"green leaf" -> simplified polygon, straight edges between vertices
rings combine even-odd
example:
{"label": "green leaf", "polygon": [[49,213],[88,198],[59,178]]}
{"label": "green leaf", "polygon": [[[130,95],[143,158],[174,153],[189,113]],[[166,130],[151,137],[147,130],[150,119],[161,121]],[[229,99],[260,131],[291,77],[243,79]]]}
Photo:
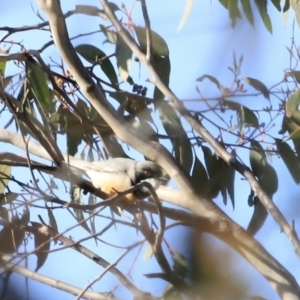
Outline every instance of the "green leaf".
{"label": "green leaf", "polygon": [[286,111],[286,117],[292,119],[296,124],[300,126],[300,112],[298,108],[299,108],[300,100],[300,91],[299,88],[296,92],[291,95],[286,103],[285,109]]}
{"label": "green leaf", "polygon": [[177,115],[174,110],[169,104],[165,102],[161,102],[158,108],[161,120],[163,124],[165,130],[167,134],[171,140],[173,146],[173,150],[175,154],[175,158],[177,161],[184,169],[188,173],[190,173],[193,161],[193,156],[191,144],[186,132],[183,127]]}
{"label": "green leaf", "polygon": [[298,0],[297,1],[295,0],[291,1],[290,2],[289,0],[290,4],[294,10],[296,17],[297,22],[299,27],[300,27],[300,4]]}
{"label": "green leaf", "polygon": [[110,60],[103,51],[92,45],[86,44],[82,44],[75,47],[76,52],[78,53],[89,62],[93,64],[98,61],[98,60],[103,59],[100,64],[100,66],[102,70],[108,78],[113,85],[117,85],[118,83],[117,74],[116,76],[115,70]]}
{"label": "green leaf", "polygon": [[117,40],[115,53],[117,61],[118,68],[120,77],[125,81],[130,83],[132,80],[129,74],[130,69],[132,60],[132,51],[129,47],[120,36],[117,36]]}
{"label": "green leaf", "polygon": [[[95,215],[93,215],[95,211],[94,210],[90,210],[89,213],[91,217],[90,218],[90,222],[92,233],[94,234],[96,233],[95,220]],[[97,203],[97,199],[96,196],[90,193],[88,200],[88,204],[91,205],[93,205]],[[90,149],[92,149],[91,147]]]}
{"label": "green leaf", "polygon": [[276,172],[274,168],[273,168],[268,162],[264,168],[263,173],[259,181],[260,184],[263,189],[268,195],[270,197],[271,197],[277,192],[278,188],[278,177]]}
{"label": "green leaf", "polygon": [[39,229],[43,231],[42,227],[46,226],[36,222],[31,222],[32,226],[36,229],[34,233],[33,232],[34,238],[35,248],[41,247],[39,249],[35,250],[35,254],[37,257],[37,265],[35,271],[36,272],[42,267],[47,259],[48,255],[48,252],[50,248],[50,238],[52,237],[44,232],[39,231]]}
{"label": "green leaf", "polygon": [[221,84],[219,82],[216,78],[210,75],[205,74],[205,75],[202,76],[196,79],[196,81],[202,82],[200,81],[204,81],[202,80],[207,79],[214,83],[221,92],[222,89]]}
{"label": "green leaf", "polygon": [[[165,56],[167,57],[154,58],[156,57],[153,58],[152,64],[155,70],[160,78],[166,86],[169,86],[169,79],[170,75],[171,67],[169,56]],[[162,100],[164,99],[164,95],[156,86],[154,90],[154,94],[153,98],[158,101],[158,100]]]}
{"label": "green leaf", "polygon": [[251,235],[255,235],[263,225],[268,215],[268,213],[266,209],[260,201],[257,196],[254,199],[254,211],[251,219],[248,225],[247,230]]}
{"label": "green leaf", "polygon": [[205,188],[207,185],[208,180],[208,176],[205,168],[202,163],[195,154],[195,159],[192,171],[191,180],[195,189],[201,196],[205,197],[204,192]]}
{"label": "green leaf", "polygon": [[[50,227],[56,231],[57,233],[58,231],[58,226],[52,210],[51,208],[47,207],[48,216],[49,220]],[[54,239],[54,243],[57,244],[57,239]]]}
{"label": "green leaf", "polygon": [[300,83],[300,71],[292,71],[286,74],[294,77],[294,79],[298,82],[296,83]]}
{"label": "green leaf", "polygon": [[281,11],[280,0],[271,0],[271,1],[279,12]]}
{"label": "green leaf", "polygon": [[32,94],[33,94],[36,101],[36,103],[39,108],[41,114],[54,113],[55,111],[55,105],[53,99],[53,93],[49,88],[47,82],[47,77],[45,73],[41,68],[40,66],[34,63],[28,61],[27,63],[26,61],[27,67],[27,74]]}
{"label": "green leaf", "polygon": [[283,13],[287,12],[289,10],[290,6],[290,0],[285,0],[285,3],[283,9]]}
{"label": "green leaf", "polygon": [[108,154],[112,157],[128,157],[121,145],[119,143],[115,136],[111,134],[104,134],[102,137],[103,142],[105,145],[108,151]]}
{"label": "green leaf", "polygon": [[[162,56],[165,57],[169,56],[169,50],[168,46],[166,42],[160,35],[153,31],[151,31],[152,47],[152,53],[154,57],[159,58]],[[147,47],[147,43],[146,28],[144,27],[134,26],[134,28],[141,50],[145,53],[146,53]]]}
{"label": "green leaf", "polygon": [[25,236],[25,230],[21,227],[16,227],[19,225],[21,225],[21,221],[17,215],[12,217],[11,222],[12,223],[17,226],[13,226],[11,229],[10,226],[4,226],[0,232],[0,252],[2,253],[9,254],[17,252],[23,241]]}
{"label": "green leaf", "polygon": [[[2,62],[0,62],[0,78],[3,78],[5,76],[6,62],[4,61]],[[4,54],[5,55],[9,54],[11,47],[11,46],[6,50],[0,50],[0,54]]]}
{"label": "green leaf", "polygon": [[256,128],[259,128],[259,124],[258,119],[255,113],[247,107],[235,102],[228,100],[223,100],[223,104],[227,106],[231,109],[236,111],[237,115],[237,120],[240,131],[243,132],[244,127],[247,126],[252,126]]}
{"label": "green leaf", "polygon": [[[88,226],[85,220],[82,210],[74,208],[73,208],[77,221],[81,223],[79,224],[86,230],[90,233],[91,233],[91,231]],[[81,191],[79,187],[72,187],[72,201],[76,204],[80,204],[80,205],[84,204],[83,197],[82,199]]]}
{"label": "green leaf", "polygon": [[232,27],[235,27],[237,19],[237,18],[241,18],[241,15],[238,6],[238,0],[229,0],[228,3],[228,8],[229,14],[231,21]]}
{"label": "green leaf", "polygon": [[271,20],[267,12],[267,0],[255,0],[255,2],[257,6],[261,17],[264,24],[268,31],[272,34],[272,27]]}
{"label": "green leaf", "polygon": [[291,148],[288,144],[278,139],[275,139],[276,144],[277,146],[277,150],[279,154],[283,160],[290,173],[294,180],[296,184],[300,183],[300,176],[299,159]]}
{"label": "green leaf", "polygon": [[107,42],[114,44],[118,43],[117,42],[117,36],[116,32],[113,31],[106,28],[105,26],[101,25],[100,26],[100,27],[102,31],[106,37],[107,38]]}
{"label": "green leaf", "polygon": [[11,173],[12,167],[7,165],[4,165],[0,164],[0,194],[4,193],[5,190],[8,185],[8,184],[10,180]]}
{"label": "green leaf", "polygon": [[261,92],[266,99],[270,100],[270,94],[268,88],[260,81],[256,79],[248,77],[244,78],[243,79],[243,80],[257,90]]}
{"label": "green leaf", "polygon": [[177,31],[177,33],[182,29],[191,11],[192,6],[193,2],[193,0],[186,0],[186,2],[183,15],[179,24]]}
{"label": "green leaf", "polygon": [[253,26],[254,26],[254,21],[252,9],[250,4],[250,0],[241,0],[242,7],[247,19],[248,19],[249,23]]}
{"label": "green leaf", "polygon": [[266,158],[265,152],[261,146],[257,141],[253,140],[251,142],[250,159],[250,163],[253,173],[257,178],[261,178],[263,174],[264,169],[267,163]]}

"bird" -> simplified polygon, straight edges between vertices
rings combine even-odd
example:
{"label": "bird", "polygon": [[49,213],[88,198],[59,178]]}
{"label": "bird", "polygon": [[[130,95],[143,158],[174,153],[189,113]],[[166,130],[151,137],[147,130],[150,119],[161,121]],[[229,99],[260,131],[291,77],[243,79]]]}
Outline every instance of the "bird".
{"label": "bird", "polygon": [[[138,161],[128,158],[119,158],[121,157],[108,160],[93,162],[86,162],[76,165],[76,163],[72,163],[72,166],[83,171],[85,175],[89,178],[94,187],[99,189],[109,197],[116,195],[117,193],[128,189],[139,183],[146,181],[148,182],[156,189],[167,181],[167,179],[163,174],[163,169],[156,163],[149,161]],[[142,188],[134,192],[126,194],[122,200],[131,203],[145,198],[150,195],[149,189],[143,186]]]}

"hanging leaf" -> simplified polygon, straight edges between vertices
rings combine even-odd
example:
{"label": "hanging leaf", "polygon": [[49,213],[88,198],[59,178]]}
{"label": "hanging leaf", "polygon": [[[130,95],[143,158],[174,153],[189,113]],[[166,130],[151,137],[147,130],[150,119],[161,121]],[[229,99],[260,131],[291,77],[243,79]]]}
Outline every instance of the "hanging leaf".
{"label": "hanging leaf", "polygon": [[118,68],[120,77],[125,81],[131,83],[132,83],[132,80],[129,74],[130,69],[132,60],[132,51],[129,47],[120,36],[117,36],[117,40],[115,53],[117,61]]}
{"label": "hanging leaf", "polygon": [[31,222],[32,226],[36,229],[34,233],[33,232],[34,237],[35,249],[36,247],[35,253],[37,257],[37,265],[35,269],[36,273],[44,264],[47,259],[48,255],[48,252],[50,248],[50,240],[51,236],[47,234],[45,230],[43,230],[44,225],[41,224],[36,222]]}
{"label": "hanging leaf", "polygon": [[237,18],[241,18],[241,15],[238,6],[238,0],[230,0],[228,3],[228,9],[232,27],[234,28],[236,24]]}
{"label": "hanging leaf", "polygon": [[[51,208],[47,207],[48,216],[49,220],[50,227],[57,232],[58,232],[58,226],[52,210]],[[54,242],[56,246],[58,240],[56,239],[54,239]]]}
{"label": "hanging leaf", "polygon": [[272,34],[272,27],[271,20],[268,14],[267,9],[267,0],[255,0],[255,2],[259,11],[261,17],[264,24],[268,31]]}
{"label": "hanging leaf", "polygon": [[100,27],[102,31],[106,37],[107,39],[106,41],[110,43],[115,44],[117,43],[117,36],[116,32],[108,29],[103,25],[100,25]]}
{"label": "hanging leaf", "polygon": [[204,194],[205,188],[207,185],[208,180],[208,176],[205,168],[202,163],[194,153],[195,157],[195,159],[192,171],[191,180],[195,189],[201,196],[205,197],[206,195]]}
{"label": "hanging leaf", "polygon": [[[253,140],[251,142],[250,159],[250,163],[252,170],[258,181],[261,187],[270,198],[275,194],[278,188],[278,178],[275,170],[267,161],[265,153],[262,147],[258,142]],[[265,221],[268,215],[267,211],[260,201],[258,197],[254,197],[254,212],[249,224],[248,229],[254,235],[261,227]]]}
{"label": "hanging leaf", "polygon": [[0,194],[3,194],[6,188],[7,187],[10,180],[11,173],[12,167],[7,165],[4,165],[0,164]]}
{"label": "hanging leaf", "polygon": [[287,101],[285,106],[286,116],[286,117],[292,119],[295,123],[296,121],[296,125],[300,126],[300,112],[298,108],[299,108],[300,102],[300,91],[299,89],[291,95]]}
{"label": "hanging leaf", "polygon": [[244,127],[247,126],[252,126],[256,128],[259,128],[259,124],[258,119],[255,113],[247,107],[235,102],[228,100],[223,100],[223,105],[227,106],[231,109],[236,111],[237,115],[237,120],[240,131],[243,132]]}
{"label": "hanging leaf", "polygon": [[47,82],[47,77],[45,73],[40,66],[35,63],[28,61],[26,62],[27,68],[27,74],[30,86],[31,91],[34,96],[37,105],[41,114],[55,113],[55,106],[53,92],[49,88]]}
{"label": "hanging leaf", "polygon": [[290,0],[285,0],[285,5],[284,3],[283,11],[284,13],[288,11],[290,7]]}
{"label": "hanging leaf", "polygon": [[[91,217],[90,218],[90,222],[92,233],[94,234],[96,233],[95,222],[95,215],[93,215],[94,211],[95,210],[90,210],[89,213]],[[97,199],[95,195],[91,194],[90,194],[88,199],[88,203],[89,205],[93,205],[97,203]]]}
{"label": "hanging leaf", "polygon": [[278,139],[275,139],[275,140],[277,147],[278,154],[280,155],[289,171],[294,180],[297,185],[300,181],[300,174],[299,159],[291,148],[288,144]]}
{"label": "hanging leaf", "polygon": [[[0,64],[0,78],[4,78],[6,66],[6,61],[1,61]],[[9,54],[11,47],[11,46],[6,50],[4,50],[0,49],[0,54],[4,54],[5,55]]]}
{"label": "hanging leaf", "polygon": [[254,21],[252,9],[250,4],[250,0],[241,0],[242,7],[247,19],[248,19],[249,23],[253,26],[254,26]]}
{"label": "hanging leaf", "polygon": [[279,12],[281,11],[280,0],[271,0],[271,1]]}
{"label": "hanging leaf", "polygon": [[[165,40],[157,33],[153,31],[151,31],[152,47],[152,53],[155,58],[160,58],[161,56],[165,57],[169,56],[169,49],[167,44]],[[146,28],[144,27],[134,26],[134,29],[141,49],[145,54],[147,50],[147,41]]]}
{"label": "hanging leaf", "polygon": [[23,241],[25,236],[25,231],[22,227],[21,225],[21,221],[17,215],[12,217],[11,222],[11,223],[15,225],[16,226],[12,226],[12,227],[8,225],[4,226],[0,232],[0,252],[2,253],[9,254],[17,252]]}
{"label": "hanging leaf", "polygon": [[191,11],[192,5],[193,4],[193,0],[186,0],[186,2],[183,15],[180,21],[177,31],[177,33],[182,29]]}
{"label": "hanging leaf", "polygon": [[254,211],[251,219],[248,225],[247,230],[251,235],[255,235],[263,225],[268,215],[268,213],[266,209],[260,201],[257,196],[253,199]]}
{"label": "hanging leaf", "polygon": [[100,64],[99,64],[102,70],[113,85],[117,85],[118,83],[117,74],[116,76],[115,70],[110,60],[103,51],[92,45],[86,44],[82,44],[75,47],[76,52],[78,53],[90,63],[93,64],[102,59]]}
{"label": "hanging leaf", "polygon": [[193,156],[191,144],[186,132],[183,127],[177,115],[174,110],[169,104],[165,102],[161,102],[158,108],[160,114],[160,118],[164,127],[164,128],[172,143],[175,156],[175,158],[187,173],[190,173],[193,161]]}
{"label": "hanging leaf", "polygon": [[[88,226],[85,220],[82,210],[74,208],[73,208],[77,221],[81,223],[79,224],[86,230],[90,233],[91,233],[91,231]],[[72,187],[72,202],[74,202],[76,204],[80,204],[80,205],[84,204],[83,197],[82,199],[81,191],[79,187]]]}
{"label": "hanging leaf", "polygon": [[243,80],[257,90],[261,92],[266,99],[270,100],[270,95],[269,91],[265,85],[260,81],[256,79],[248,77],[244,77]]}

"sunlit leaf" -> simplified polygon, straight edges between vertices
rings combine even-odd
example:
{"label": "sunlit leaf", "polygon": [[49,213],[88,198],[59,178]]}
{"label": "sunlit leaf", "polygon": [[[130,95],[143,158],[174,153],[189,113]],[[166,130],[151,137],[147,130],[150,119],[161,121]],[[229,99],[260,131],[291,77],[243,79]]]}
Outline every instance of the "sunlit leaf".
{"label": "sunlit leaf", "polygon": [[118,68],[120,77],[125,81],[131,82],[132,80],[129,74],[130,69],[132,60],[132,51],[129,47],[120,36],[117,36],[117,40],[115,53],[117,61]]}
{"label": "sunlit leaf", "polygon": [[[6,61],[1,61],[0,64],[0,78],[3,78],[5,74],[6,65]],[[11,46],[6,50],[1,50],[0,53],[1,54],[3,53],[4,55],[7,54],[5,55],[9,54],[11,47]]]}
{"label": "sunlit leaf", "polygon": [[291,95],[286,103],[285,108],[286,112],[286,116],[287,118],[291,118],[297,125],[300,125],[300,113],[299,109],[300,99],[300,91],[299,89]]}
{"label": "sunlit leaf", "polygon": [[177,33],[182,29],[191,11],[192,5],[193,4],[193,0],[186,0],[186,2],[183,15],[180,21],[177,31]]}
{"label": "sunlit leaf", "polygon": [[5,190],[8,185],[8,184],[10,180],[11,173],[12,167],[7,165],[0,164],[0,194],[4,193]]}

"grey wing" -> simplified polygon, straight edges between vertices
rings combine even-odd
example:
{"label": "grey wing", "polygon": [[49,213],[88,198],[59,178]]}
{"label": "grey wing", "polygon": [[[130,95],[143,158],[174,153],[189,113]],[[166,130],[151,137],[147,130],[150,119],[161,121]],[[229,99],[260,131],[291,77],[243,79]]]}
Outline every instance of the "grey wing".
{"label": "grey wing", "polygon": [[135,164],[135,161],[131,159],[127,158],[114,158],[109,160],[103,161],[94,162],[90,163],[89,168],[92,170],[100,172],[117,173],[124,173],[128,172],[129,169],[134,168]]}

